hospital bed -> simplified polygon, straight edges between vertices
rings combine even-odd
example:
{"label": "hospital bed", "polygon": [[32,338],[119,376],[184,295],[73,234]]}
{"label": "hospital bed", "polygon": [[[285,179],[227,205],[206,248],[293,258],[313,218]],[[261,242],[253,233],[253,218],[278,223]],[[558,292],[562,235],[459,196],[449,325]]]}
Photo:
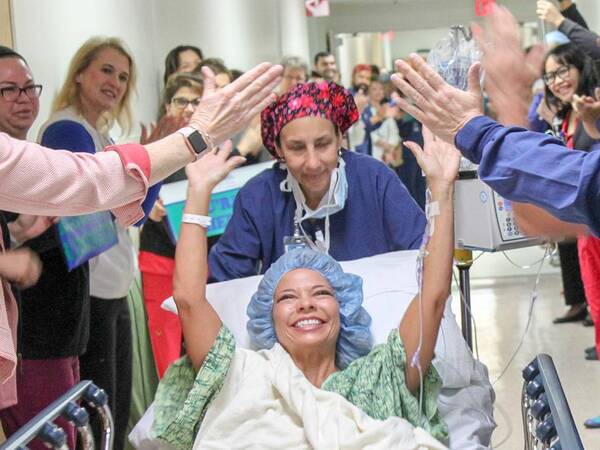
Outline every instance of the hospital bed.
{"label": "hospital bed", "polygon": [[[79,439],[81,450],[94,449],[94,440],[89,422],[88,408],[97,410],[102,423],[101,450],[111,450],[113,445],[113,420],[108,404],[108,398],[105,392],[90,381],[82,381],[68,391],[38,414],[2,445],[0,445],[0,450],[22,450],[27,449],[27,444],[37,437],[43,441],[48,447],[58,449],[67,449],[67,437],[65,431],[52,421],[61,416],[75,425]],[[80,399],[84,407],[77,403]]]}
{"label": "hospital bed", "polygon": [[[450,448],[462,450],[476,450],[488,448],[492,432],[496,426],[493,416],[494,393],[489,380],[486,367],[474,358],[464,340],[451,308],[451,299],[447,303],[435,350],[436,354],[433,364],[442,378],[443,384],[438,401],[439,410],[450,429]],[[363,279],[364,305],[372,317],[372,328],[375,344],[384,343],[391,329],[397,328],[406,309],[417,292],[416,271],[416,261],[417,251],[400,251],[341,263],[345,271],[360,275]],[[207,299],[236,338],[237,345],[246,348],[251,348],[250,340],[246,330],[246,307],[262,276],[257,276],[207,285]],[[149,441],[147,433],[153,417],[151,409],[129,437],[139,449],[161,448],[158,443]],[[164,307],[176,312],[172,298]]]}

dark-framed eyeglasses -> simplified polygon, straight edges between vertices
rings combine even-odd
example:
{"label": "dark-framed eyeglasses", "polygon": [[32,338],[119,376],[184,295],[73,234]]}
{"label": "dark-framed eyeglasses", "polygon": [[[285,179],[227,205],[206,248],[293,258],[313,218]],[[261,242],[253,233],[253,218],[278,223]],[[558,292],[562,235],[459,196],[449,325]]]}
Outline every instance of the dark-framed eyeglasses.
{"label": "dark-framed eyeglasses", "polygon": [[548,72],[544,74],[542,78],[545,84],[549,86],[555,82],[556,78],[560,78],[562,80],[569,80],[570,76],[569,72],[572,67],[571,65],[567,65],[559,67],[556,71],[552,72]]}
{"label": "dark-framed eyeglasses", "polygon": [[0,96],[8,101],[14,101],[18,99],[21,93],[26,93],[25,94],[29,99],[33,99],[38,98],[41,94],[43,86],[39,84],[35,85],[29,85],[22,88],[15,86],[9,86],[0,88]]}
{"label": "dark-framed eyeglasses", "polygon": [[177,107],[182,109],[186,108],[190,103],[194,109],[195,108],[200,104],[200,97],[190,100],[184,97],[176,97],[171,100],[172,104]]}

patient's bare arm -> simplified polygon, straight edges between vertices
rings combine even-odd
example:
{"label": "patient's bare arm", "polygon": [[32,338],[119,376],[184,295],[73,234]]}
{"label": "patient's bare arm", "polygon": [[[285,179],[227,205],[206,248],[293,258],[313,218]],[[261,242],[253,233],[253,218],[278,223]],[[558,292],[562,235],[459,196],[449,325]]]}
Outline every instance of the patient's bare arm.
{"label": "patient's bare arm", "polygon": [[[195,369],[199,369],[218,335],[221,325],[221,320],[206,299],[207,259],[207,229],[197,224],[182,223],[179,241],[177,245],[175,258],[176,262],[173,284],[174,288],[173,296],[178,309],[188,356]],[[227,159],[231,151],[231,143],[227,142],[219,152],[212,151],[196,162],[186,167],[189,184],[184,214],[208,215],[211,191],[232,170],[244,162],[244,157],[235,157]]]}
{"label": "patient's bare arm", "polygon": [[406,381],[408,388],[414,393],[419,387],[420,381],[418,369],[411,367],[410,363],[419,345],[420,326],[422,326],[423,341],[419,359],[423,374],[427,372],[433,358],[435,344],[446,301],[450,293],[454,245],[453,204],[454,183],[458,170],[461,155],[455,147],[434,137],[428,130],[424,128],[425,145],[424,151],[415,143],[405,143],[415,155],[419,164],[427,176],[428,186],[431,193],[431,203],[436,202],[439,206],[439,214],[433,218],[435,222],[434,231],[426,247],[427,255],[424,259],[423,286],[421,295],[422,313],[422,323],[421,319],[419,296],[415,297],[409,306],[400,324],[399,331],[407,354]]}

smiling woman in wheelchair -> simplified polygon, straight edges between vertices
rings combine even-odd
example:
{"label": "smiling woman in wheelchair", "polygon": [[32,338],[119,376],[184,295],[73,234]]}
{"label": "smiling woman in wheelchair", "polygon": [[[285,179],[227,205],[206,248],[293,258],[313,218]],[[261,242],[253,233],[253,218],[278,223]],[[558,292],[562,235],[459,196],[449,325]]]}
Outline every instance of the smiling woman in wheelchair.
{"label": "smiling woman in wheelchair", "polygon": [[373,348],[370,328],[371,318],[363,307],[362,280],[358,276],[344,272],[339,264],[327,254],[306,248],[288,251],[266,272],[248,307],[248,331],[256,351],[236,348],[234,338],[205,297],[207,273],[206,224],[211,191],[227,174],[244,160],[239,157],[229,157],[231,149],[229,143],[186,168],[189,186],[180,238],[176,252],[174,295],[184,333],[187,355],[172,365],[161,382],[156,397],[151,435],[178,448],[347,448],[446,448],[438,441],[447,441],[447,428],[437,411],[436,400],[442,382],[431,364],[439,326],[450,290],[453,247],[453,185],[460,157],[456,149],[426,133],[425,150],[409,143],[427,177],[436,216],[433,234],[428,239],[424,261],[422,293],[413,300],[397,328],[391,331],[386,343]]}

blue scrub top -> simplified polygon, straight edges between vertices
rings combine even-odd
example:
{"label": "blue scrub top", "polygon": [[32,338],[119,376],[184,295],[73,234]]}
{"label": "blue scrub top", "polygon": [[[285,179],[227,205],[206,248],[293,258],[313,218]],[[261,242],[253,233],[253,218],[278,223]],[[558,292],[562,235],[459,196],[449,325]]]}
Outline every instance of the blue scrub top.
{"label": "blue scrub top", "polygon": [[[339,261],[352,260],[398,250],[416,249],[420,246],[426,222],[424,214],[395,173],[379,161],[371,157],[343,150],[342,157],[346,164],[345,168],[348,182],[348,196],[344,209],[330,216],[330,255]],[[292,193],[281,191],[280,184],[288,173],[277,165],[252,179],[240,190],[235,201],[233,215],[224,233],[211,250],[209,256],[210,281],[221,281],[250,276],[265,272],[284,252],[283,237],[293,235],[293,224],[296,205]],[[302,224],[305,231],[313,237],[318,228],[324,233],[324,219],[304,220]]]}

